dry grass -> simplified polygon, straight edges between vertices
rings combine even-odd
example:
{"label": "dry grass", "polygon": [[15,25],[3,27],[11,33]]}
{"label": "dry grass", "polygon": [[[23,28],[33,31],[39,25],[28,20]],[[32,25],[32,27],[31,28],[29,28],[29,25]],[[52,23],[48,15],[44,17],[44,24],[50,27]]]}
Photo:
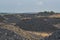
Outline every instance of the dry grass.
{"label": "dry grass", "polygon": [[1,28],[5,29],[10,30],[20,35],[21,36],[30,40],[40,40],[37,38],[33,38],[31,34],[30,34],[24,30],[23,30],[18,27],[11,25],[5,24],[1,24],[0,27]]}
{"label": "dry grass", "polygon": [[56,28],[60,29],[60,24],[53,24],[53,26],[58,27]]}
{"label": "dry grass", "polygon": [[[13,31],[14,32],[21,36],[30,40],[40,40],[38,39],[42,36],[44,38],[49,36],[50,34],[51,36],[51,33],[41,32],[37,32],[27,31],[23,30],[17,26],[12,25],[8,24],[1,24],[0,27],[1,28]],[[33,34],[37,36],[37,37],[34,38],[31,34]]]}
{"label": "dry grass", "polygon": [[56,14],[54,15],[47,16],[50,18],[60,18],[60,14]]}
{"label": "dry grass", "polygon": [[38,36],[41,36],[45,38],[46,37],[47,37],[52,34],[52,33],[40,32],[36,32],[26,31],[33,34],[34,34]]}

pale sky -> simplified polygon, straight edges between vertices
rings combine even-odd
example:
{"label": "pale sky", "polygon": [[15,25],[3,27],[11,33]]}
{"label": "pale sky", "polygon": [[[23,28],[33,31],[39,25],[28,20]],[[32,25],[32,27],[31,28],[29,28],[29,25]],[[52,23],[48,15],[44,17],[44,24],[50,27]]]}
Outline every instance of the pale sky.
{"label": "pale sky", "polygon": [[0,12],[6,12],[10,13],[8,12],[13,13],[17,13],[30,12],[36,12],[47,11],[51,11],[60,12],[60,0],[0,0]]}

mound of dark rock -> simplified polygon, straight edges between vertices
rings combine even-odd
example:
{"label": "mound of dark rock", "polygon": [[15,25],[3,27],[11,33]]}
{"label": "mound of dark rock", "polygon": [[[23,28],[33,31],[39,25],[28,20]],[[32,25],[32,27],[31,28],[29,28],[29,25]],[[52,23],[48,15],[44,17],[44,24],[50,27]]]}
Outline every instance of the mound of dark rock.
{"label": "mound of dark rock", "polygon": [[53,25],[50,20],[50,22],[49,23],[48,19],[44,18],[36,18],[34,19],[22,21],[17,23],[16,25],[21,26],[19,27],[25,30],[33,31],[46,32],[52,32],[58,29],[54,26]]}
{"label": "mound of dark rock", "polygon": [[25,40],[25,38],[21,36],[20,36],[17,34],[9,30],[3,29],[0,28],[0,40],[23,40],[24,39]]}
{"label": "mound of dark rock", "polygon": [[57,31],[52,34],[52,35],[47,38],[47,40],[60,40],[60,30]]}

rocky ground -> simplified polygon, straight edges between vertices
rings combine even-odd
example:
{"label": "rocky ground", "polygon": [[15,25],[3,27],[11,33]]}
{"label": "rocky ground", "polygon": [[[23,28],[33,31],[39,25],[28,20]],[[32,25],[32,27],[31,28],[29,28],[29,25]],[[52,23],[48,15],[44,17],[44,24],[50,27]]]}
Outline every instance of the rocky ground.
{"label": "rocky ground", "polygon": [[45,40],[60,40],[60,30],[58,30],[56,31]]}
{"label": "rocky ground", "polygon": [[5,29],[0,28],[0,40],[22,40],[26,38],[20,36],[12,31]]}
{"label": "rocky ground", "polygon": [[24,30],[23,30],[17,26],[11,25],[12,24],[7,24],[5,23],[4,25],[4,23],[0,25],[0,37],[1,35],[0,39],[3,40],[41,40],[39,39],[43,40],[44,38],[41,36],[38,37],[37,35],[30,33]]}
{"label": "rocky ground", "polygon": [[[13,14],[13,15],[12,14],[6,15],[5,14],[4,15],[0,15],[0,40],[60,40],[60,36],[59,36],[60,34],[59,33],[60,31],[56,31],[56,30],[60,30],[60,18],[52,18],[50,17],[50,18],[49,17],[44,17],[44,16],[40,17],[40,14],[39,15],[36,15],[36,14]],[[56,31],[56,32],[55,31]]]}

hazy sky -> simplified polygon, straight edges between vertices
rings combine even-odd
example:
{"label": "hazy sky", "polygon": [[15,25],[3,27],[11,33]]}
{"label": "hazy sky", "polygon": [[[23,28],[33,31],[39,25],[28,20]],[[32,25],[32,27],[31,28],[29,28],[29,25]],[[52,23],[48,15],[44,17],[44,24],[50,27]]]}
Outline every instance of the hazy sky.
{"label": "hazy sky", "polygon": [[0,0],[0,12],[8,12],[13,13],[17,12],[15,13],[24,12],[32,12],[45,11],[51,11],[60,12],[60,0]]}

